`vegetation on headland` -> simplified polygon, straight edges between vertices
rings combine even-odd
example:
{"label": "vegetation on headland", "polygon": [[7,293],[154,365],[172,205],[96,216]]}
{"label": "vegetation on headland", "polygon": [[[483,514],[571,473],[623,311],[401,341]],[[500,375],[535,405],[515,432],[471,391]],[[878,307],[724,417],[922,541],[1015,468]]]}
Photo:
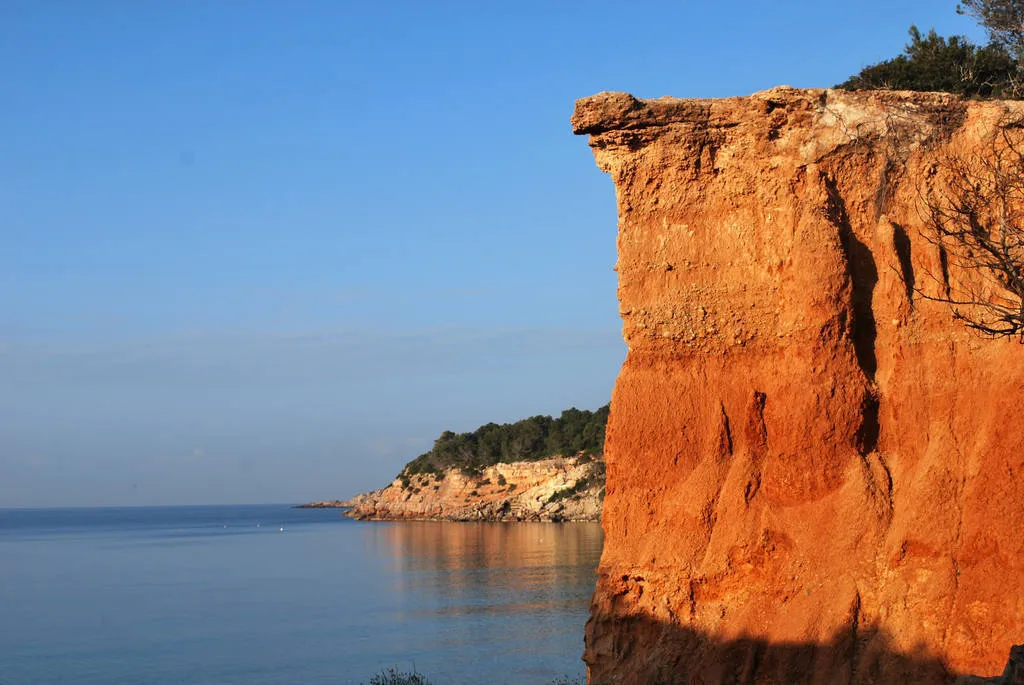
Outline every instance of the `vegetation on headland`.
{"label": "vegetation on headland", "polygon": [[948,92],[971,98],[1024,99],[1024,0],[966,0],[956,11],[976,17],[988,34],[990,42],[982,46],[975,45],[965,36],[941,37],[932,29],[925,35],[915,26],[910,27],[910,41],[899,56],[867,67],[836,87],[846,89],[882,89]]}
{"label": "vegetation on headland", "polygon": [[578,455],[597,457],[602,456],[609,406],[605,405],[595,411],[581,410],[574,408],[564,410],[558,418],[540,415],[507,424],[488,423],[471,432],[457,434],[447,430],[436,440],[432,449],[408,463],[401,474],[406,477],[422,473],[437,474],[448,468],[457,468],[472,474],[495,464],[522,461],[536,461],[559,455]]}

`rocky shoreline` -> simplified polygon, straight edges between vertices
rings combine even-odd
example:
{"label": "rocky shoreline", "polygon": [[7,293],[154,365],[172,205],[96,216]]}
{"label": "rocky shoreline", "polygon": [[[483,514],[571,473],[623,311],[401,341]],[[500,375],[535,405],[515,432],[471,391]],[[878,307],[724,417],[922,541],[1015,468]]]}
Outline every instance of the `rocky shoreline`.
{"label": "rocky shoreline", "polygon": [[323,501],[316,501],[298,505],[292,508],[299,509],[328,509],[339,508],[343,509],[351,506],[348,501],[340,500],[325,500]]}
{"label": "rocky shoreline", "polygon": [[438,473],[409,475],[403,473],[385,488],[357,495],[349,500],[329,500],[303,504],[300,508],[342,508],[345,516],[361,520],[514,521],[600,521],[605,481],[603,460],[581,457],[555,457],[539,461],[502,463],[482,469],[479,473],[467,473],[454,467]]}

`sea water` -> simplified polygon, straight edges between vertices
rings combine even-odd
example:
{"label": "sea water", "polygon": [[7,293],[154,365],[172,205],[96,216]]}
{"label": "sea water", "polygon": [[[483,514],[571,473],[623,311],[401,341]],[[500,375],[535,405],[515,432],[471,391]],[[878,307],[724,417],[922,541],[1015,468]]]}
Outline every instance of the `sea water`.
{"label": "sea water", "polygon": [[0,685],[153,683],[222,685],[364,683],[383,668],[420,672],[436,685],[470,683],[541,683],[582,673],[583,628],[603,538],[598,524],[358,522],[343,518],[338,511],[269,506],[247,506],[0,510]]}

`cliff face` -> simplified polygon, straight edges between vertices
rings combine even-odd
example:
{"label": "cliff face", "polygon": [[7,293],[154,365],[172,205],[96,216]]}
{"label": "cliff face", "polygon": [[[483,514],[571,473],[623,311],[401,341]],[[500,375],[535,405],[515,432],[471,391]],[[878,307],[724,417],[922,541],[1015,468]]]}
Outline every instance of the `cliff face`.
{"label": "cliff face", "polygon": [[479,476],[468,475],[455,468],[445,470],[441,475],[420,474],[410,477],[408,483],[399,478],[383,489],[360,495],[341,505],[353,507],[345,514],[360,519],[384,520],[425,519],[459,521],[596,521],[600,519],[604,485],[604,462],[589,459],[558,457],[539,461],[502,463],[484,469]]}
{"label": "cliff face", "polygon": [[952,673],[1000,674],[1012,643],[1024,641],[1024,493],[1024,348],[1015,341],[981,339],[954,320],[947,305],[921,297],[974,276],[949,264],[923,235],[922,196],[942,181],[945,156],[983,148],[1010,109],[1024,115],[1019,103],[968,103],[940,94],[863,93],[780,88],[739,99],[639,101],[625,94],[602,94],[577,102],[573,129],[589,137],[598,164],[615,182],[618,204],[619,299],[628,354],[614,390],[605,450],[608,474],[603,522],[606,538],[584,653],[593,683],[717,682],[826,683],[941,682]]}

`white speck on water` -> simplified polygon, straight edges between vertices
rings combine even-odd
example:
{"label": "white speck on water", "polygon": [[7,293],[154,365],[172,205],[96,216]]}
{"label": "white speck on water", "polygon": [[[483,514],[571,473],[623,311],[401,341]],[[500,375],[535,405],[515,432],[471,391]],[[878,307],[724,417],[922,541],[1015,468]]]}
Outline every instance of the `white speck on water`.
{"label": "white speck on water", "polygon": [[282,526],[280,529],[280,532],[283,532],[284,530],[284,529]]}

